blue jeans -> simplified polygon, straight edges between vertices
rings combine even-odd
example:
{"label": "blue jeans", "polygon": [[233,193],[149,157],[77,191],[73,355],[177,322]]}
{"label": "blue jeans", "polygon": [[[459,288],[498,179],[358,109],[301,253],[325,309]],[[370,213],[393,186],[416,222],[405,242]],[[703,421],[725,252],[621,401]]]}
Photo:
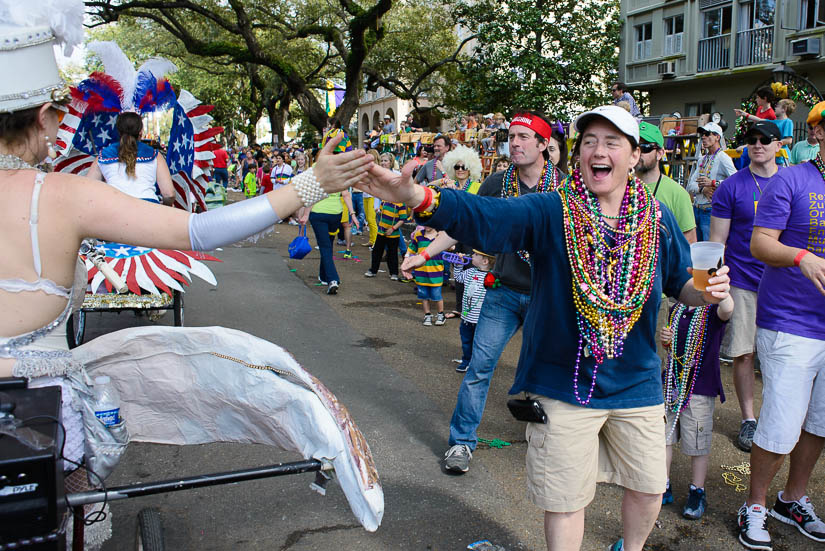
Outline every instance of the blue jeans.
{"label": "blue jeans", "polygon": [[229,180],[229,176],[227,168],[213,168],[213,176],[217,184],[223,185],[224,188],[226,188]]}
{"label": "blue jeans", "polygon": [[459,328],[462,347],[462,356],[460,366],[460,368],[468,367],[472,357],[472,351],[475,333],[477,324],[470,323],[462,320]]}
{"label": "blue jeans", "polygon": [[523,325],[530,302],[530,296],[509,289],[505,287],[487,290],[476,328],[468,370],[463,379],[458,393],[457,402],[451,421],[449,445],[464,444],[475,450],[477,443],[476,431],[482,417],[492,376],[503,350],[517,330]]}
{"label": "blue jeans", "polygon": [[398,251],[399,253],[402,257],[406,255],[407,251],[407,247],[403,231],[399,231],[400,236],[398,241]]}
{"label": "blue jeans", "polygon": [[708,241],[710,238],[710,227],[711,209],[700,209],[694,206],[694,213],[697,226],[696,228],[697,236],[697,241]]}
{"label": "blue jeans", "polygon": [[367,227],[366,215],[365,214],[363,193],[351,193],[351,197],[355,216],[358,221],[360,229],[353,228],[353,235],[359,235],[365,231]]}
{"label": "blue jeans", "polygon": [[319,272],[319,278],[325,282],[340,281],[339,276],[334,264],[332,247],[333,239],[330,233],[335,232],[340,225],[341,214],[329,214],[310,212],[309,221],[315,234],[321,258]]}

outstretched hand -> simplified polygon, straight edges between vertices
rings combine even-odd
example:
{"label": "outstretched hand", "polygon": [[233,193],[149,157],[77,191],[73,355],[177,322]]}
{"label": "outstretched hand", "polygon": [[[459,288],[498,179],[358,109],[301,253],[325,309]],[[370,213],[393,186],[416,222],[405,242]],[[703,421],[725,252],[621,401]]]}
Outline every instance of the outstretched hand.
{"label": "outstretched hand", "polygon": [[400,174],[374,164],[370,166],[367,176],[361,180],[355,187],[388,202],[403,203],[410,205],[417,205],[424,199],[424,188],[413,181],[412,174],[417,164],[413,160],[404,165]]}
{"label": "outstretched hand", "polygon": [[425,264],[426,261],[422,255],[417,254],[405,258],[402,263],[400,269],[402,273],[406,279],[411,279],[413,270]]}
{"label": "outstretched hand", "polygon": [[343,191],[352,186],[356,186],[366,178],[367,172],[374,163],[373,158],[364,151],[359,149],[348,152],[335,154],[334,151],[345,135],[340,130],[336,135],[329,139],[318,155],[313,168],[313,174],[323,190],[329,194]]}

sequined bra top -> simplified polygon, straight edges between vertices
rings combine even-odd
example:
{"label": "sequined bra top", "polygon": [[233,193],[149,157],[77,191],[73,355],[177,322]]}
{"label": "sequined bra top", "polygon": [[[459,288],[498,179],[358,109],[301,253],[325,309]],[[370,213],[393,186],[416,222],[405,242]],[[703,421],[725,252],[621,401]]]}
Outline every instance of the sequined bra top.
{"label": "sequined bra top", "polygon": [[23,350],[23,348],[50,333],[64,322],[71,312],[71,299],[72,290],[60,285],[49,279],[41,277],[42,270],[38,234],[38,225],[39,197],[45,177],[45,173],[37,172],[32,193],[29,222],[34,269],[38,277],[35,281],[28,281],[18,278],[0,279],[0,290],[16,293],[41,291],[51,295],[63,297],[68,300],[66,307],[58,317],[47,325],[30,332],[10,338],[0,337],[0,357],[11,357],[15,358],[57,356],[63,357],[67,355],[61,351],[53,351]]}

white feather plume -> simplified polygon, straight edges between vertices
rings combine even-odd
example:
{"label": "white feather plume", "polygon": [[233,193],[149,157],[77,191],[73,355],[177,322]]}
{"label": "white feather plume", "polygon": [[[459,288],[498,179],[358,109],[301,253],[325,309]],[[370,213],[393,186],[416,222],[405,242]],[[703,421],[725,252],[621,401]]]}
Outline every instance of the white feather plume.
{"label": "white feather plume", "polygon": [[18,27],[27,27],[46,26],[50,28],[58,43],[62,44],[65,56],[70,56],[76,45],[82,42],[84,33],[83,25],[84,7],[83,0],[0,0],[0,24]]}
{"label": "white feather plume", "polygon": [[152,73],[157,80],[161,80],[165,75],[176,72],[177,68],[175,64],[168,60],[163,58],[150,58],[142,64],[138,70],[138,73],[148,72]]}
{"label": "white feather plume", "polygon": [[103,64],[105,73],[112,77],[119,82],[123,90],[123,95],[120,101],[124,110],[133,107],[132,100],[136,83],[136,79],[137,73],[131,60],[127,57],[116,43],[112,41],[94,41],[87,45],[88,49],[96,54]]}

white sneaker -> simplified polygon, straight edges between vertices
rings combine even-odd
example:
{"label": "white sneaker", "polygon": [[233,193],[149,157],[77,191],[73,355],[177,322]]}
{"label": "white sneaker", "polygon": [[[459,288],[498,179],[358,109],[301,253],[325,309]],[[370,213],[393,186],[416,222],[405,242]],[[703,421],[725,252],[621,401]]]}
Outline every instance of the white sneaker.
{"label": "white sneaker", "polygon": [[767,512],[765,507],[758,504],[754,504],[748,507],[746,503],[738,511],[739,540],[742,545],[748,549],[757,550],[772,551],[771,538],[766,528]]}
{"label": "white sneaker", "polygon": [[469,469],[469,464],[472,457],[472,452],[467,445],[458,444],[451,447],[445,454],[445,468],[450,471],[461,473],[466,473]]}
{"label": "white sneaker", "polygon": [[326,292],[329,295],[336,295],[339,287],[339,283],[338,282],[334,280],[330,282]]}

